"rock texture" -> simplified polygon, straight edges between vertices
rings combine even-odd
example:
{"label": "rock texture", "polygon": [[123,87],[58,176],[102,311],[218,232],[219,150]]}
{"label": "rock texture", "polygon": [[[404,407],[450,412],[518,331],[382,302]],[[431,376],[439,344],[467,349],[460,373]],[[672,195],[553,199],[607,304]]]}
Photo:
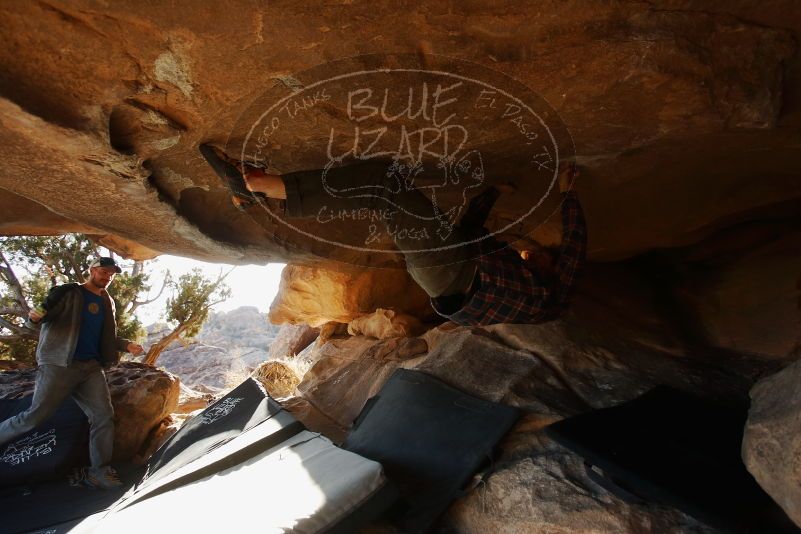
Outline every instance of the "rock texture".
{"label": "rock texture", "polygon": [[[132,459],[152,442],[154,435],[164,419],[177,409],[179,393],[179,379],[170,374],[139,363],[123,362],[105,372],[115,412],[115,426],[114,457],[115,461],[128,461]],[[33,394],[35,375],[35,369],[19,371],[9,371],[0,373],[0,398],[17,398]]]}
{"label": "rock texture", "polygon": [[276,324],[287,323],[303,323],[316,328],[328,322],[347,323],[365,314],[373,313],[378,308],[390,308],[397,312],[409,314],[423,318],[432,315],[429,298],[403,269],[364,269],[341,266],[336,270],[323,267],[310,267],[290,264],[284,268],[278,293],[270,308],[270,321]]}
{"label": "rock texture", "polygon": [[679,329],[634,271],[612,266],[594,266],[588,270],[571,310],[563,319],[540,325],[496,325],[480,328],[458,327],[448,322],[419,336],[378,340],[360,336],[337,336],[320,345],[312,345],[298,356],[312,363],[298,388],[299,396],[284,404],[309,427],[341,440],[368,398],[377,393],[394,370],[400,367],[421,370],[478,397],[520,407],[526,414],[502,443],[495,471],[483,484],[453,505],[440,524],[441,530],[463,532],[707,532],[711,530],[677,511],[663,507],[627,504],[592,482],[583,471],[581,458],[550,440],[542,430],[545,425],[587,409],[612,406],[631,399],[660,383],[725,402],[741,402],[756,374],[764,371],[768,363],[731,358],[720,362],[720,354],[695,353],[692,345],[685,345]]}
{"label": "rock texture", "polygon": [[731,229],[713,240],[709,240],[679,254],[681,260],[677,267],[681,272],[673,283],[678,299],[682,304],[680,313],[686,316],[700,343],[721,349],[739,351],[777,360],[801,358],[801,254],[801,230],[780,221],[781,211],[761,223]]}
{"label": "rock texture", "polygon": [[283,324],[280,328],[277,335],[270,345],[269,356],[269,360],[291,358],[301,352],[318,338],[319,333],[319,329],[310,327],[307,325],[301,325]]}
{"label": "rock texture", "polygon": [[179,394],[179,379],[173,375],[142,364],[131,362],[123,362],[106,373],[115,411],[115,430],[114,459],[119,460],[126,460],[134,457],[145,444],[152,431],[160,425],[162,421],[177,409]]}
{"label": "rock texture", "polygon": [[348,323],[347,331],[351,335],[362,335],[379,339],[384,339],[394,337],[406,337],[420,335],[426,330],[422,322],[410,315],[404,314],[398,314],[391,310],[380,308],[373,313],[355,319]]}
{"label": "rock texture", "polygon": [[[3,217],[2,232],[82,230],[137,242],[150,250],[239,263],[314,258],[308,250],[294,250],[275,239],[277,223],[233,209],[223,186],[197,155],[197,145],[207,141],[224,144],[238,117],[259,94],[271,87],[298,88],[296,73],[333,59],[388,50],[463,58],[513,77],[546,99],[569,126],[584,173],[579,185],[592,228],[590,257],[594,259],[621,259],[650,249],[690,244],[718,229],[752,217],[752,211],[799,197],[797,150],[801,120],[801,65],[797,51],[801,17],[793,0],[741,1],[658,0],[653,2],[560,2],[542,0],[521,11],[514,2],[472,3],[455,12],[442,0],[397,8],[348,2],[323,9],[310,5],[272,7],[239,0],[224,6],[206,2],[187,8],[146,4],[110,6],[90,0],[71,2],[8,2],[1,7],[5,30],[0,40],[0,123],[0,206],[23,200]],[[315,164],[304,151],[316,134],[298,130],[290,144],[270,147],[280,172],[308,169]],[[498,220],[514,216],[527,192],[500,201]],[[514,160],[494,138],[481,147],[488,157]],[[341,118],[331,113],[320,126],[339,125]]]}
{"label": "rock texture", "polygon": [[801,360],[780,372],[758,382],[751,391],[752,403],[745,429],[743,444],[743,458],[750,472],[771,497],[779,504],[796,524],[801,528],[801,436],[798,431],[801,427]]}

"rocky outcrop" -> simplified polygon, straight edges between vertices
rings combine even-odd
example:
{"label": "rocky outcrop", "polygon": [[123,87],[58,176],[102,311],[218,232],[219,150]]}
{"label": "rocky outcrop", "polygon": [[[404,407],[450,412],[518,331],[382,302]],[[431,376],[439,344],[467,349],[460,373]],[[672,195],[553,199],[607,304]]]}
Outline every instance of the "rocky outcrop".
{"label": "rocky outcrop", "polygon": [[[173,375],[142,364],[131,362],[124,362],[106,371],[106,378],[110,391],[115,413],[115,426],[114,457],[115,461],[129,461],[139,454],[153,442],[154,435],[164,419],[177,409],[179,393],[179,379]],[[18,398],[33,394],[35,375],[35,369],[20,371],[0,372],[0,398]]]}
{"label": "rocky outcrop", "polygon": [[126,460],[132,458],[140,451],[153,430],[157,428],[166,417],[177,410],[179,394],[179,379],[173,375],[146,365],[132,362],[124,362],[108,371],[106,376],[115,410],[115,433],[114,456],[115,460]]}
{"label": "rocky outcrop", "polygon": [[408,337],[420,335],[425,331],[425,326],[415,317],[405,314],[398,314],[392,310],[388,310],[380,308],[373,313],[355,319],[348,323],[347,330],[350,335],[362,335],[379,339],[385,339],[393,337]]}
{"label": "rocky outcrop", "polygon": [[[13,2],[2,5],[1,72],[0,205],[16,204],[3,222],[2,232],[78,230],[132,240],[153,250],[238,263],[314,259],[313,251],[294,249],[277,239],[281,225],[263,215],[236,212],[223,185],[197,155],[197,144],[209,141],[223,145],[252,99],[275,86],[284,96],[303,86],[301,71],[334,59],[390,50],[464,59],[515,79],[543,97],[568,125],[584,172],[580,186],[592,227],[590,256],[594,259],[621,259],[646,250],[689,244],[717,229],[751,217],[751,210],[798,198],[797,129],[801,121],[798,98],[801,76],[797,45],[801,24],[794,1],[705,3],[694,0],[662,0],[646,3],[585,2],[578,5],[546,1],[522,11],[508,3],[472,4],[455,14],[443,0],[396,9],[348,2],[322,11],[311,6],[287,6],[276,13],[244,0],[221,6],[207,1],[190,9],[134,3],[102,8],[85,0],[74,2]],[[292,139],[269,146],[275,168],[282,173],[318,167],[320,133],[349,124],[339,109],[325,109],[315,121],[292,128]],[[521,155],[502,137],[486,132],[477,144],[487,158],[509,162],[508,175],[523,183]],[[500,200],[496,223],[512,219],[530,204],[531,189],[522,184],[517,194]]]}
{"label": "rocky outcrop", "polygon": [[[583,459],[543,437],[538,431],[543,421],[530,417],[517,426],[507,445],[515,450],[505,452],[505,458],[488,480],[452,506],[442,522],[459,532],[494,532],[511,534],[520,532],[577,533],[627,533],[648,534],[657,532],[679,534],[718,532],[671,508],[654,505],[630,504],[605,491],[588,478],[585,471]],[[522,445],[528,440],[528,446],[514,447],[515,442]]]}
{"label": "rocky outcrop", "polygon": [[[516,426],[504,442],[496,464],[498,468],[480,487],[455,503],[443,521],[443,526],[459,532],[625,532],[629,533],[666,532],[703,532],[707,530],[691,518],[665,507],[627,504],[591,481],[583,470],[583,459],[546,438],[542,426],[583,410],[589,404],[598,407],[608,406],[636,396],[652,382],[608,345],[601,342],[577,344],[566,339],[564,323],[546,326],[501,325],[484,329],[458,328],[450,330],[439,327],[418,338],[395,338],[381,341],[358,336],[332,340],[315,350],[317,360],[298,388],[302,397],[283,404],[309,427],[340,440],[365,403],[398,367],[420,369],[479,397],[519,406],[529,414]],[[637,344],[631,352],[647,351],[669,375],[662,375],[680,384],[686,369],[669,355]]]}
{"label": "rocky outcrop", "polygon": [[269,360],[291,358],[302,351],[318,338],[319,333],[319,329],[310,327],[306,325],[283,324],[279,330],[269,349]]}
{"label": "rocky outcrop", "polygon": [[298,387],[299,396],[283,404],[308,426],[337,440],[341,440],[368,398],[376,394],[397,367],[421,370],[475,396],[516,406],[524,410],[525,415],[502,443],[495,470],[479,487],[455,503],[442,521],[442,528],[462,532],[708,532],[707,527],[672,509],[658,506],[626,503],[599,486],[586,475],[581,458],[552,441],[542,430],[546,425],[588,409],[609,407],[634,398],[658,384],[666,384],[694,394],[727,402],[742,402],[752,379],[768,365],[757,360],[744,363],[738,356],[721,362],[719,353],[706,355],[684,345],[679,331],[635,272],[618,266],[592,266],[586,273],[571,311],[562,319],[539,325],[495,325],[481,328],[458,327],[448,322],[417,337],[402,337],[380,340],[359,336],[340,336],[310,347],[299,356],[313,363]]}
{"label": "rocky outcrop", "polygon": [[801,425],[801,360],[779,372],[758,382],[751,391],[752,402],[745,428],[743,444],[743,458],[750,472],[771,497],[779,504],[793,521],[801,528],[801,435],[799,431]]}
{"label": "rocky outcrop", "polygon": [[250,306],[244,306],[225,312],[212,312],[196,339],[202,343],[223,348],[237,348],[244,349],[246,353],[257,348],[264,352],[253,354],[254,358],[266,359],[268,352],[280,329],[270,323],[266,314],[259,312],[257,308]]}
{"label": "rocky outcrop", "polygon": [[428,296],[411,278],[404,269],[375,269],[341,266],[336,270],[320,267],[310,267],[289,264],[283,269],[279,291],[270,308],[269,317],[273,323],[303,323],[316,328],[328,322],[347,323],[365,314],[373,313],[377,308],[390,308],[397,312],[409,314],[423,318],[432,314]]}
{"label": "rocky outcrop", "polygon": [[[725,231],[714,239],[700,244],[678,254],[680,261],[674,269],[681,271],[675,283],[675,291],[682,306],[681,312],[701,343],[724,350],[744,352],[766,358],[781,360],[801,358],[801,273],[801,232],[785,222],[774,219]],[[771,217],[782,219],[780,210]]]}

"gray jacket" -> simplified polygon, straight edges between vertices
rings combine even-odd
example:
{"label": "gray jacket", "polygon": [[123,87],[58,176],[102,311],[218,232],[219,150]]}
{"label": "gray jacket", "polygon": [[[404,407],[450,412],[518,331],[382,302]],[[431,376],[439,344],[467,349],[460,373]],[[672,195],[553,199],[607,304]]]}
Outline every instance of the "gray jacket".
{"label": "gray jacket", "polygon": [[[84,298],[79,284],[73,283],[52,287],[43,305],[47,313],[38,324],[28,320],[26,324],[30,327],[39,330],[40,334],[36,354],[38,364],[51,364],[66,367],[71,363],[78,342]],[[130,341],[116,336],[115,304],[106,291],[102,293],[105,306],[104,322],[101,335],[100,350],[100,362],[106,368],[119,362],[119,351],[125,351]]]}

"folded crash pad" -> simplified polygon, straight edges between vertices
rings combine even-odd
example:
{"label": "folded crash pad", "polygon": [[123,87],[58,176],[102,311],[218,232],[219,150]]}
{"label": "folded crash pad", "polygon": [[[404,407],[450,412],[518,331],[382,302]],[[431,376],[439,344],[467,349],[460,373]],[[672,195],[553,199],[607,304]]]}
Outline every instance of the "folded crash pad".
{"label": "folded crash pad", "polygon": [[252,428],[282,411],[282,407],[267,395],[262,386],[254,378],[249,378],[241,384],[185,423],[148,461],[146,473],[141,484],[148,484],[201,457],[210,451]]}
{"label": "folded crash pad", "polygon": [[305,429],[288,411],[280,410],[257,425],[235,436],[228,436],[227,440],[212,448],[205,448],[192,458],[182,457],[180,465],[166,464],[163,468],[165,472],[158,470],[139,483],[114,506],[113,510],[120,510],[133,504],[153,497],[235,466],[270,448],[277,446]]}
{"label": "folded crash pad", "polygon": [[343,444],[343,448],[382,464],[389,479],[398,489],[402,502],[391,515],[391,520],[405,532],[424,532],[453,500],[460,496],[462,490],[484,463],[490,459],[495,445],[507,433],[518,417],[518,409],[473,397],[421,372],[399,369],[390,378],[377,396],[370,400]]}
{"label": "folded crash pad", "polygon": [[0,507],[4,512],[0,532],[27,532],[42,528],[54,532],[162,532],[172,520],[173,530],[196,532],[238,531],[283,532],[292,529],[307,532],[349,533],[355,531],[387,508],[395,499],[394,488],[386,482],[380,464],[338,448],[325,438],[309,432],[292,416],[266,395],[258,384],[250,379],[191,420],[155,454],[144,473],[121,472],[123,480],[130,483],[131,489],[107,492],[67,486],[66,480],[40,487],[31,495],[18,495],[12,499],[0,498]]}
{"label": "folded crash pad", "polygon": [[[62,475],[87,453],[88,422],[86,417],[74,400],[68,398],[59,407],[54,415],[33,430],[5,444],[0,444],[0,486],[4,487],[39,483]],[[0,421],[29,409],[33,396],[27,396],[20,399],[10,400],[0,400]]]}
{"label": "folded crash pad", "polygon": [[548,427],[547,432],[557,441],[585,458],[590,476],[602,485],[625,498],[631,498],[673,506],[713,526],[732,532],[798,532],[783,512],[760,487],[747,471],[741,459],[741,444],[747,410],[716,405],[671,388],[660,386],[634,400],[615,407],[593,411],[560,421]]}

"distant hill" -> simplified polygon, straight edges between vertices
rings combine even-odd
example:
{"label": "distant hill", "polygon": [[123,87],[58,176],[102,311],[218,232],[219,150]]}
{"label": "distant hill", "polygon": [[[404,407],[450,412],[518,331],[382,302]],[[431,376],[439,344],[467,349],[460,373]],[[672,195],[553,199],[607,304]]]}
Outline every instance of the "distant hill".
{"label": "distant hill", "polygon": [[[235,385],[245,378],[258,364],[267,359],[270,347],[281,327],[269,324],[266,313],[260,313],[255,307],[245,306],[226,312],[212,312],[202,330],[195,340],[186,347],[177,342],[169,346],[158,359],[157,365],[179,376],[184,384],[194,389],[213,392]],[[146,327],[149,336],[144,344],[146,350],[170,330],[165,323],[156,323]]]}

